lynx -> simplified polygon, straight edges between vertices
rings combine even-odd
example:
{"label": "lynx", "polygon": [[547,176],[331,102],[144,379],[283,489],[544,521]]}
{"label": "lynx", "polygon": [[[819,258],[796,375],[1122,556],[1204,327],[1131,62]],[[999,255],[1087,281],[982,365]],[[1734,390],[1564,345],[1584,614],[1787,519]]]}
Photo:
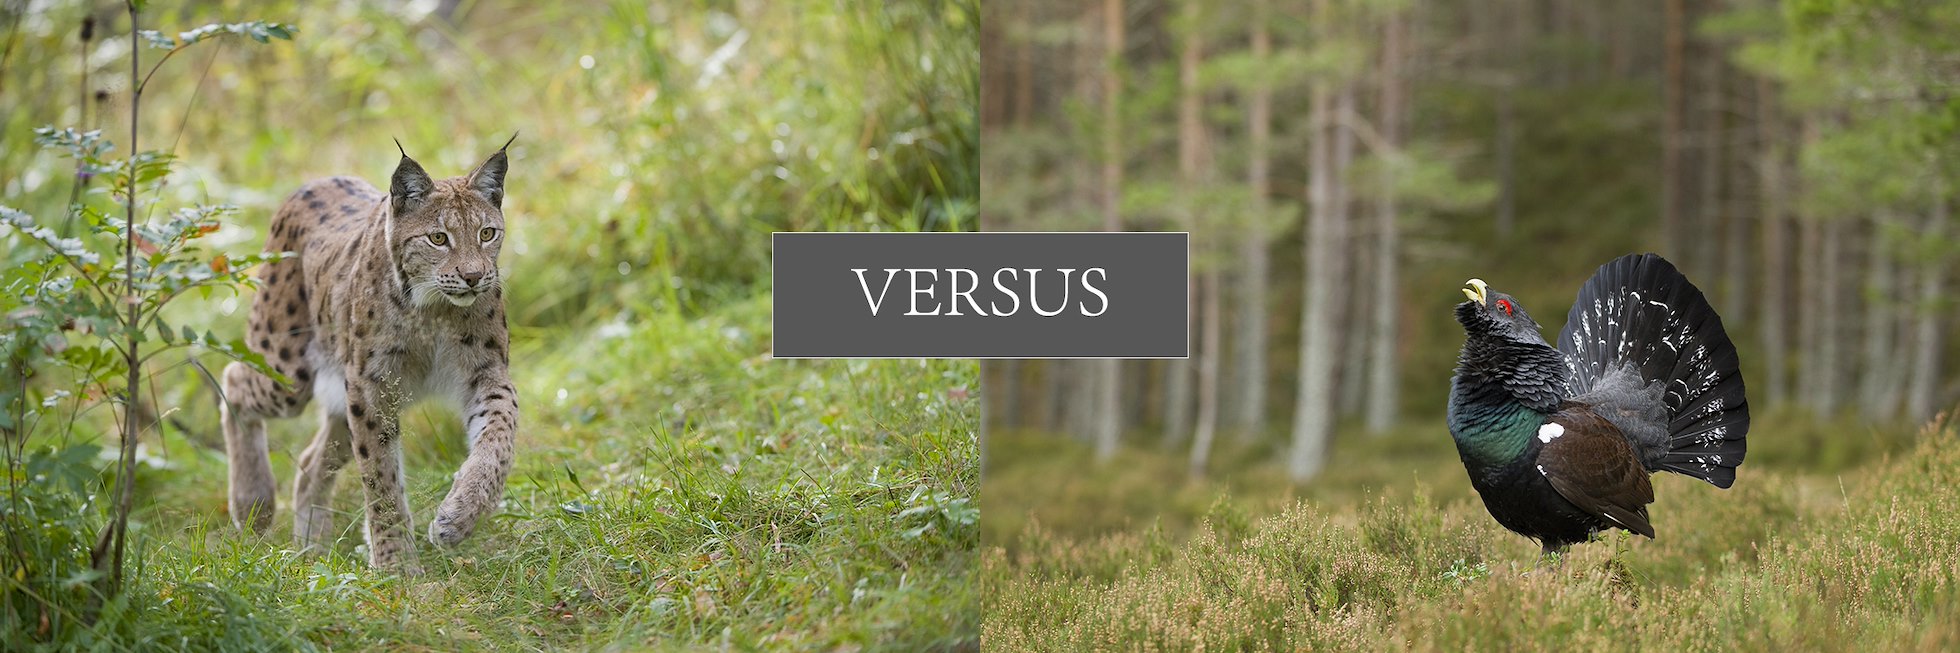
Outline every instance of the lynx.
{"label": "lynx", "polygon": [[402,468],[399,412],[410,400],[431,396],[455,402],[461,409],[470,451],[428,527],[428,541],[443,548],[459,543],[500,503],[512,461],[518,406],[508,371],[508,336],[497,259],[505,237],[502,205],[509,142],[465,177],[434,180],[403,151],[386,195],[358,178],[336,177],[306,183],[280,207],[273,219],[265,250],[297,255],[264,266],[249,321],[248,342],[290,385],[237,362],[225,368],[222,422],[229,463],[229,513],[237,528],[263,532],[273,517],[275,485],[268,456],[264,419],[294,417],[313,399],[321,405],[319,430],[300,456],[293,491],[295,541],[302,550],[325,550],[335,533],[330,505],[334,476],[352,457],[358,464],[365,495],[365,531],[370,566],[420,573]]}

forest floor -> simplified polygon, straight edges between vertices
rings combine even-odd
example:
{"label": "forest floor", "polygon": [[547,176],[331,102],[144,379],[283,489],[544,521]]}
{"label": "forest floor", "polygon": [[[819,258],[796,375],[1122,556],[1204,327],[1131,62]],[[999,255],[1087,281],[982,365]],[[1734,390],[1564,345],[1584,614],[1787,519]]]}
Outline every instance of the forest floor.
{"label": "forest floor", "polygon": [[[289,494],[282,494],[274,529],[262,536],[238,534],[225,515],[225,467],[213,411],[186,411],[172,417],[190,433],[168,430],[160,447],[145,446],[138,515],[139,581],[80,644],[117,649],[246,649],[531,650],[560,648],[838,650],[972,650],[977,641],[977,365],[969,361],[791,361],[770,359],[769,300],[765,293],[689,320],[662,316],[571,332],[514,334],[513,373],[523,398],[518,458],[502,512],[454,551],[441,552],[417,538],[426,576],[400,577],[368,569],[361,543],[358,484],[343,477],[338,484],[340,542],[329,555],[308,558],[292,551]],[[465,452],[462,435],[446,408],[422,407],[404,416],[411,505],[424,525]],[[283,490],[289,492],[294,461],[314,426],[312,413],[273,426],[273,462]]]}
{"label": "forest floor", "polygon": [[1656,475],[1655,540],[1615,533],[1575,548],[1556,564],[1542,563],[1536,544],[1500,528],[1477,501],[1441,425],[1341,441],[1324,477],[1301,487],[1287,482],[1274,451],[1242,444],[1218,462],[1244,470],[1197,482],[1184,475],[1182,458],[1153,447],[1128,449],[1109,465],[1094,465],[1089,447],[1070,439],[1032,434],[989,436],[980,576],[986,598],[982,640],[988,650],[1954,650],[1960,644],[1960,497],[1960,435],[1951,423],[1889,429],[1764,415],[1751,430],[1751,461],[1730,491],[1669,474]]}

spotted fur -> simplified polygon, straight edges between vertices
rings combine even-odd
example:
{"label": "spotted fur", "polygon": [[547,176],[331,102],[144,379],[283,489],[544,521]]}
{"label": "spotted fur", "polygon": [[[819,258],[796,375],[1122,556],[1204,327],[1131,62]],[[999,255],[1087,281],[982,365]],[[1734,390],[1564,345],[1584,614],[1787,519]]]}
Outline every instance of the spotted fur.
{"label": "spotted fur", "polygon": [[459,544],[500,501],[512,462],[518,408],[508,369],[508,333],[497,260],[504,237],[501,203],[508,156],[501,149],[467,176],[434,181],[404,153],[386,195],[362,180],[341,176],[307,183],[280,207],[273,219],[265,250],[298,254],[260,269],[261,288],[250,313],[248,344],[292,383],[287,385],[240,363],[225,369],[223,425],[229,461],[229,508],[234,525],[262,532],[271,522],[275,493],[263,420],[296,416],[310,401],[319,400],[321,424],[310,445],[301,453],[294,485],[295,538],[302,549],[321,550],[331,542],[334,529],[330,503],[334,476],[350,459],[357,463],[365,496],[365,531],[372,566],[419,572],[401,462],[400,409],[417,398],[436,396],[459,405],[471,449],[428,528],[428,540],[441,547]]}

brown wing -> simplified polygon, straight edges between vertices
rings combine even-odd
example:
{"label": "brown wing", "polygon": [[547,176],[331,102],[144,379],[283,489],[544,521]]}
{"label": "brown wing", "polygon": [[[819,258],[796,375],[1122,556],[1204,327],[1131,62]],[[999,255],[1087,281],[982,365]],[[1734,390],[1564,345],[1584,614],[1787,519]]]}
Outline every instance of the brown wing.
{"label": "brown wing", "polygon": [[1654,498],[1648,472],[1639,462],[1627,440],[1614,425],[1582,405],[1567,404],[1535,435],[1543,443],[1537,462],[1538,468],[1560,495],[1586,512],[1633,532],[1652,538],[1656,533],[1648,520],[1646,507]]}

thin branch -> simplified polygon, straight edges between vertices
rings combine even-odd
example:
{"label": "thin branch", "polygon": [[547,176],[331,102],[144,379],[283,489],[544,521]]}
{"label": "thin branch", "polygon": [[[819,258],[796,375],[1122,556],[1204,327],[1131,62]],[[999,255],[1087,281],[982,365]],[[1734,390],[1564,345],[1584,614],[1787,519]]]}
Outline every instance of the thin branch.
{"label": "thin branch", "polygon": [[193,87],[193,91],[180,123],[177,133],[173,140],[168,152],[174,155],[187,128],[188,122],[195,113],[194,109],[202,88],[205,84],[218,56],[222,53],[227,42],[220,40],[214,48],[211,55],[206,64],[197,84]]}
{"label": "thin branch", "polygon": [[[178,52],[183,50],[193,44],[187,43],[173,48],[165,53],[142,79],[142,81],[135,86],[135,94],[139,96],[153,75],[154,75],[169,58]],[[132,140],[132,152],[134,151],[133,138]],[[131,57],[134,58],[134,52]]]}

